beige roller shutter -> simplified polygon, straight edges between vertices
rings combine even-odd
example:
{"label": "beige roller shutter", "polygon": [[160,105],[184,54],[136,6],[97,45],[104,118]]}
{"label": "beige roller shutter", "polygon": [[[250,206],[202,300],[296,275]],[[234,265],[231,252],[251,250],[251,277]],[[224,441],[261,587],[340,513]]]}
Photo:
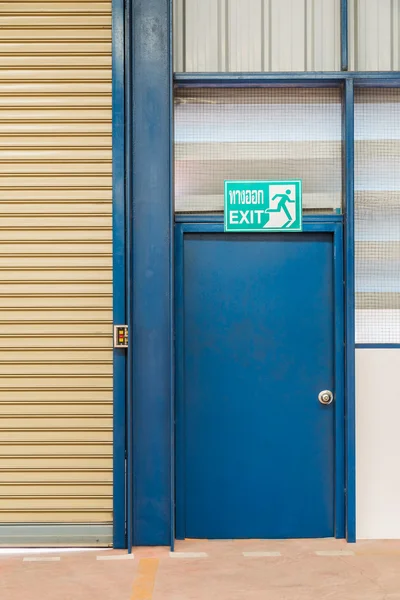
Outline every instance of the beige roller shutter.
{"label": "beige roller shutter", "polygon": [[112,316],[111,41],[111,1],[11,0],[0,3],[0,544],[38,543],[107,544],[111,542],[112,506]]}

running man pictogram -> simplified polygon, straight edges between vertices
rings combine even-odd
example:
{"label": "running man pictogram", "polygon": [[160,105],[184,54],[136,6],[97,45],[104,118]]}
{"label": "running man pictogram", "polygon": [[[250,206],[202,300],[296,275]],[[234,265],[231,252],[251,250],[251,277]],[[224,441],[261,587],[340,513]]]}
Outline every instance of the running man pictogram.
{"label": "running man pictogram", "polygon": [[290,198],[291,190],[287,189],[285,193],[278,193],[270,200],[273,201],[278,198],[280,199],[276,208],[271,208],[265,209],[265,213],[277,213],[283,211],[287,217],[288,221],[282,225],[282,228],[286,228],[291,224],[293,220],[291,215],[286,205],[288,201],[290,203],[295,203],[295,200]]}

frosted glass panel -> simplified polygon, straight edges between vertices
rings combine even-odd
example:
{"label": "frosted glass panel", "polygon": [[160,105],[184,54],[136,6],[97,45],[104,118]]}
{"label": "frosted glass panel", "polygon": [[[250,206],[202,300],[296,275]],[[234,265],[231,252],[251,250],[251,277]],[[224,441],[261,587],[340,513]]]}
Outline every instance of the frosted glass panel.
{"label": "frosted glass panel", "polygon": [[355,219],[356,246],[356,343],[400,343],[400,141],[400,91],[395,89],[365,89],[356,91],[355,120]]}
{"label": "frosted glass panel", "polygon": [[320,212],[340,211],[342,203],[341,144],[341,108],[340,91],[336,89],[317,90],[313,89],[230,88],[217,89],[213,88],[191,89],[185,88],[176,90],[175,103],[175,208],[177,212],[223,212],[224,180],[274,180],[303,179],[303,204],[305,211]]}

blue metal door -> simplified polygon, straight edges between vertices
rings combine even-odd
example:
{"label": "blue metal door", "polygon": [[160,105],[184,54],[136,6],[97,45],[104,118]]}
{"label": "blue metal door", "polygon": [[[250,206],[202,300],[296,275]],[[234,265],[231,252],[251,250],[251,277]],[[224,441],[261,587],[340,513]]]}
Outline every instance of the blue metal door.
{"label": "blue metal door", "polygon": [[335,310],[333,233],[257,234],[190,233],[185,235],[180,258],[183,278],[178,288],[182,338],[178,343],[178,376],[176,480],[177,490],[177,537],[208,538],[253,538],[326,537],[335,535],[335,404],[323,405],[317,398],[322,389],[335,391]]}

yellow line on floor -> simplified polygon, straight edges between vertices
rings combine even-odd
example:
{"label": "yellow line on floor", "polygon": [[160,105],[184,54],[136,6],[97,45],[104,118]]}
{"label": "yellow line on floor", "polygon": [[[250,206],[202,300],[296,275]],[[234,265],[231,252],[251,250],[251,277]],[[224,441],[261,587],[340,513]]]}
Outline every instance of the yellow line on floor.
{"label": "yellow line on floor", "polygon": [[152,600],[155,581],[157,571],[159,562],[159,559],[153,558],[142,558],[139,562],[137,574],[133,586],[131,600]]}

